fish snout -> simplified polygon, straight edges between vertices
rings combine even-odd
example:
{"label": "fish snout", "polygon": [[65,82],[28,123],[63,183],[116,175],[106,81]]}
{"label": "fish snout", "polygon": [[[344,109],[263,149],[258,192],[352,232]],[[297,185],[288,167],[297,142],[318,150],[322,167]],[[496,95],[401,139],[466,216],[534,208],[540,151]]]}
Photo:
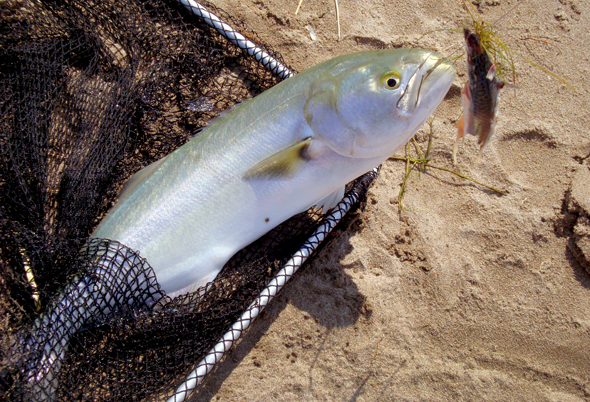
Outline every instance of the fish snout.
{"label": "fish snout", "polygon": [[448,90],[454,79],[455,75],[455,67],[453,63],[443,58],[442,55],[436,52],[429,52],[425,56],[421,63],[412,67],[411,75],[407,82],[404,92],[398,101],[396,106],[399,113],[408,116],[415,114],[417,110],[423,107],[429,108],[438,105]]}

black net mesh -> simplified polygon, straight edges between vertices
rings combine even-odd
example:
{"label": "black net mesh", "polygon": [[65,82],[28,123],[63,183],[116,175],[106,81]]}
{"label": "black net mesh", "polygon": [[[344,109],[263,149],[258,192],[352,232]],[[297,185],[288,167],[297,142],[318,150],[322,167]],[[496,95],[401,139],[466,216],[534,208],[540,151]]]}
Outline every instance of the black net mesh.
{"label": "black net mesh", "polygon": [[[160,399],[169,397],[201,358],[240,315],[270,279],[316,227],[321,215],[312,210],[296,216],[232,258],[214,282],[199,291],[171,300],[161,293],[149,264],[138,253],[114,242],[86,238],[112,205],[124,182],[134,173],[182,145],[219,112],[276,84],[280,80],[174,1],[32,1],[10,0],[0,3],[0,203],[0,315],[2,322],[0,389],[5,400],[124,400]],[[205,5],[258,43],[254,34],[205,1]],[[363,181],[359,191],[364,191],[369,181]]]}

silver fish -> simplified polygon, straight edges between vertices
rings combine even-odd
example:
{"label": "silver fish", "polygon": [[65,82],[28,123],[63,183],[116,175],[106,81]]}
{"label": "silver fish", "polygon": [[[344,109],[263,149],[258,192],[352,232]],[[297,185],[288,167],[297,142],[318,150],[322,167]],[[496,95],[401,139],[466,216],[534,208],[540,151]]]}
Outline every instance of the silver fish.
{"label": "silver fish", "polygon": [[[90,237],[115,240],[139,252],[152,266],[161,289],[173,297],[196,289],[213,280],[232,255],[290,217],[315,205],[327,210],[339,201],[347,183],[381,163],[410,139],[441,102],[453,82],[456,68],[436,52],[413,49],[397,49],[362,52],[338,57],[315,66],[281,83],[241,105],[174,152],[142,170],[132,177],[113,208]],[[44,321],[62,323],[63,340],[44,345],[40,362],[28,374],[33,390],[52,383],[65,351],[66,340],[100,309],[115,310],[114,305],[85,310],[78,302],[60,301]],[[74,284],[71,293],[90,298],[97,284]],[[31,349],[39,348],[44,338],[35,338],[29,342]],[[129,253],[119,251],[119,258],[124,261]],[[63,317],[73,312],[75,317]]]}
{"label": "silver fish", "polygon": [[121,195],[118,202],[91,236],[116,240],[135,250],[149,261],[163,290],[173,296],[191,291],[213,280],[232,255],[290,217],[315,205],[331,208],[341,198],[345,184],[379,164],[409,140],[444,97],[454,76],[454,67],[435,52],[421,50],[378,50],[342,56],[316,66],[276,86],[242,105],[179,149],[135,175]]}

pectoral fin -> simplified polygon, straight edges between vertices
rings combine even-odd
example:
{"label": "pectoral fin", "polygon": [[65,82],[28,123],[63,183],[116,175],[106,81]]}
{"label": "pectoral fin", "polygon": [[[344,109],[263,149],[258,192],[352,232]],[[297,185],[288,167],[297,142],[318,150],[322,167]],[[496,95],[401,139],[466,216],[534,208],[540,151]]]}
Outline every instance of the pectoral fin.
{"label": "pectoral fin", "polygon": [[459,140],[466,134],[474,134],[474,125],[475,119],[473,111],[472,98],[469,83],[466,83],[462,91],[462,101],[463,113],[460,119],[456,124],[458,131],[457,136],[454,147],[453,156],[453,163],[456,164],[456,155],[457,153]]}
{"label": "pectoral fin", "polygon": [[497,86],[498,90],[504,89],[504,88],[508,89],[512,89],[515,90],[520,89],[520,87],[512,83],[507,82],[498,80]]}
{"label": "pectoral fin", "polygon": [[496,75],[496,68],[494,64],[493,63],[487,73],[486,77],[489,81],[493,81],[495,79]]}
{"label": "pectoral fin", "polygon": [[471,105],[471,95],[469,87],[469,83],[466,83],[462,91],[462,102],[463,112],[459,120],[456,124],[457,131],[457,135],[454,146],[453,155],[453,164],[456,165],[456,156],[458,149],[459,140],[467,133],[472,120],[471,116],[472,112]]}
{"label": "pectoral fin", "polygon": [[247,171],[244,176],[245,179],[278,178],[292,177],[303,164],[311,159],[309,148],[313,137],[308,137],[274,154],[260,162]]}

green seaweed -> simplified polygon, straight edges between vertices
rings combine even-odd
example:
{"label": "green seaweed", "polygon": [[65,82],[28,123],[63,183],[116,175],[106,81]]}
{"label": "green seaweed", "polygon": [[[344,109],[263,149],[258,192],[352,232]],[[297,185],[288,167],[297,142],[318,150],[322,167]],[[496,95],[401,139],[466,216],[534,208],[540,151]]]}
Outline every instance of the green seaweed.
{"label": "green seaweed", "polygon": [[[464,7],[472,22],[472,26],[466,26],[464,27],[471,30],[479,36],[481,44],[496,67],[496,73],[501,80],[506,81],[506,75],[511,77],[510,82],[516,84],[518,75],[516,69],[514,61],[514,56],[519,57],[534,67],[539,69],[557,79],[566,85],[575,92],[575,88],[570,83],[560,76],[548,69],[508,47],[494,31],[494,25],[521,4],[523,2],[519,2],[505,14],[492,23],[485,20],[480,16],[477,10],[470,2],[463,0]],[[462,29],[450,28],[439,28],[425,33],[418,39],[418,43],[424,37],[434,32],[446,31],[463,34]],[[523,40],[538,40],[550,45],[552,45],[546,41],[534,38],[526,38]],[[462,53],[452,59],[458,60],[466,53]]]}
{"label": "green seaweed", "polygon": [[[405,171],[398,196],[398,206],[401,211],[408,209],[404,207],[403,202],[409,178],[413,170],[417,169],[419,173],[424,173],[427,168],[434,169],[450,173],[483,187],[493,191],[501,195],[507,195],[507,191],[502,191],[488,185],[475,180],[458,172],[445,168],[433,165],[430,163],[433,159],[430,155],[432,150],[433,134],[433,119],[429,123],[430,130],[426,152],[423,152],[415,137],[405,145],[406,153],[405,157],[398,157],[392,156],[388,160],[405,161]],[[412,155],[411,148],[413,144],[417,156]]]}
{"label": "green seaweed", "polygon": [[[554,77],[575,91],[574,87],[563,78],[547,68],[542,66],[510,48],[503,43],[499,36],[495,33],[493,28],[496,22],[490,23],[481,18],[473,5],[463,0],[465,8],[472,20],[474,32],[479,36],[480,42],[492,60],[495,65],[498,76],[502,80],[506,71],[510,71],[512,76],[512,82],[516,83],[517,76],[513,56],[518,56],[533,66]],[[518,3],[508,12],[510,12],[522,3]]]}

